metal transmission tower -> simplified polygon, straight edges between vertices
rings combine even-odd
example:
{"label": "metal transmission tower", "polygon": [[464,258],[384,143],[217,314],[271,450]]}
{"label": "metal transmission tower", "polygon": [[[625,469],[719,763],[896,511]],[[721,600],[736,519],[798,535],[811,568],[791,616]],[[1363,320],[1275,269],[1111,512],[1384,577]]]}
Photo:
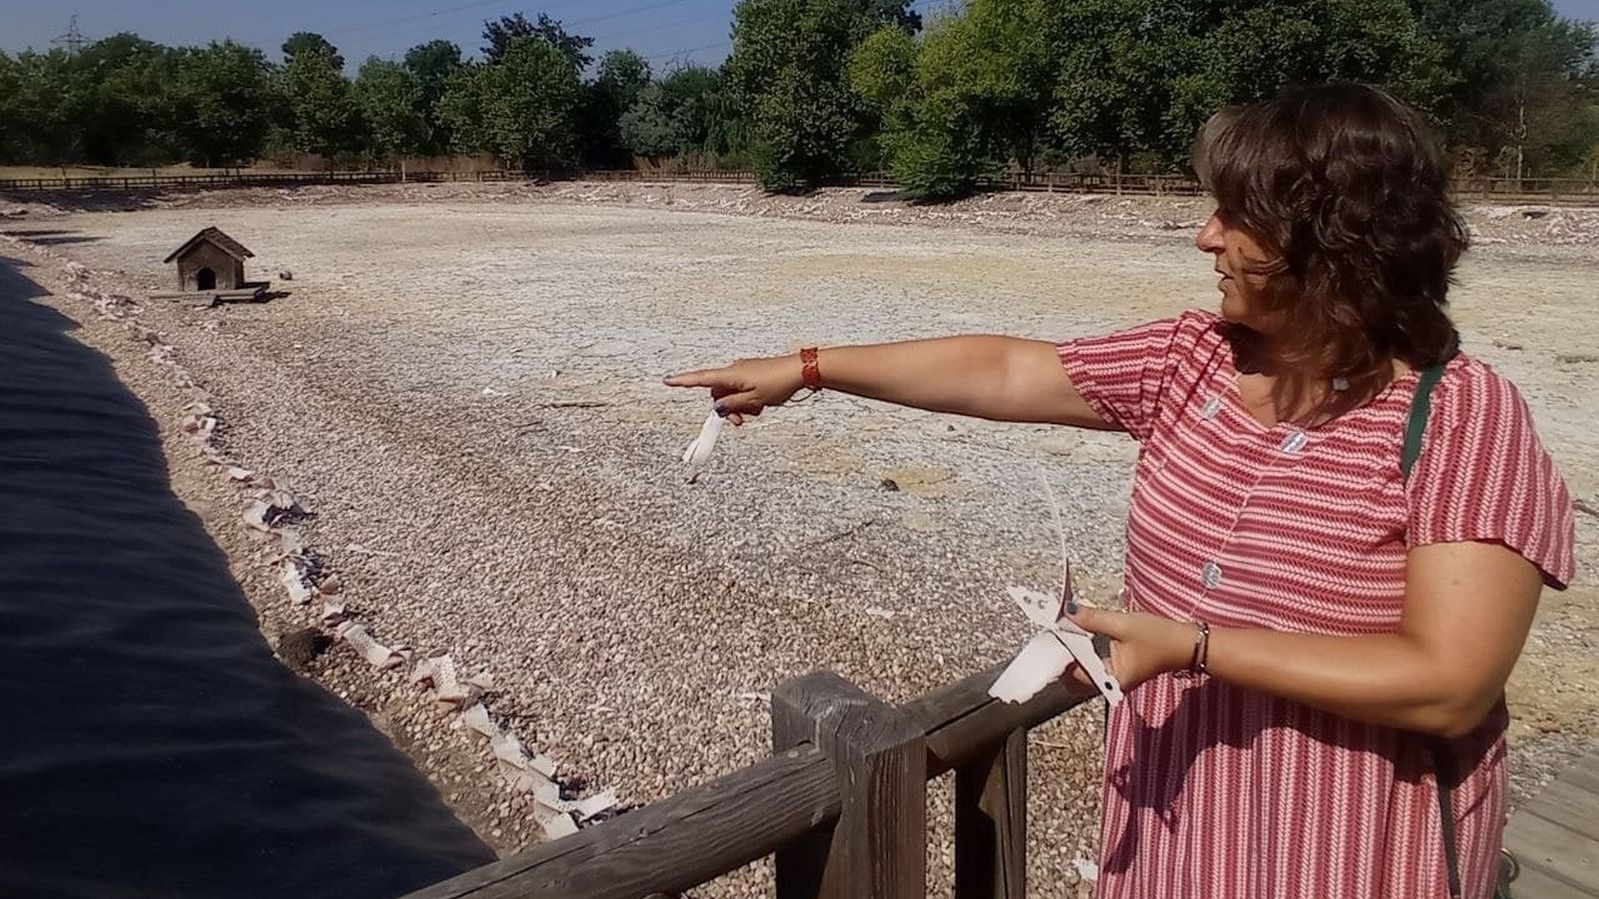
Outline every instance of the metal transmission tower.
{"label": "metal transmission tower", "polygon": [[50,40],[52,45],[65,48],[70,56],[76,56],[87,42],[78,26],[78,14],[72,14],[66,32]]}

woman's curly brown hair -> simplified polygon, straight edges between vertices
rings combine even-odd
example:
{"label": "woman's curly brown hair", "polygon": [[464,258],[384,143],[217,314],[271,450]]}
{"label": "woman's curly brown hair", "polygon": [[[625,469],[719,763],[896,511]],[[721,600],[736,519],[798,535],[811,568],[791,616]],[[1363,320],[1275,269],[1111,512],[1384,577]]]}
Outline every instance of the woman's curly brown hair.
{"label": "woman's curly brown hair", "polygon": [[[1468,244],[1468,233],[1450,198],[1439,148],[1419,114],[1382,91],[1355,83],[1292,88],[1271,99],[1224,109],[1207,123],[1196,142],[1193,161],[1202,182],[1215,198],[1223,222],[1246,230],[1276,255],[1261,271],[1268,276],[1260,310],[1272,334],[1259,340],[1262,366],[1279,374],[1275,398],[1279,413],[1302,420],[1336,416],[1369,400],[1391,382],[1395,358],[1419,369],[1442,363],[1458,352],[1458,334],[1444,310],[1454,267]],[[1347,378],[1347,389],[1327,392],[1321,385]],[[1295,416],[1308,402],[1312,412]]]}

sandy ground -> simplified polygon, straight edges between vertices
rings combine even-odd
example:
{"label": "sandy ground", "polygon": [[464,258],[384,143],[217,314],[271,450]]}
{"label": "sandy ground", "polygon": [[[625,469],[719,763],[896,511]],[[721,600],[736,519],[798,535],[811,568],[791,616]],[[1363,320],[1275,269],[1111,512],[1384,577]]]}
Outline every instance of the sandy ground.
{"label": "sandy ground", "polygon": [[[858,202],[860,193],[766,201],[738,188],[663,189],[578,186],[551,189],[241,192],[138,205],[143,211],[40,215],[0,223],[132,290],[145,325],[161,330],[214,398],[227,450],[246,466],[287,478],[317,504],[308,533],[348,583],[347,603],[379,636],[455,657],[498,680],[490,709],[571,774],[644,803],[757,759],[767,751],[766,692],[782,679],[824,666],[898,702],[1007,657],[1027,632],[1002,590],[1009,583],[1045,586],[1058,576],[1039,471],[1064,498],[1072,557],[1097,600],[1114,596],[1132,444],[1116,436],[948,419],[830,395],[769,415],[729,436],[698,484],[684,484],[676,458],[708,410],[703,398],[657,386],[669,371],[801,346],[984,330],[1065,339],[1213,303],[1212,275],[1185,230],[1205,213],[1197,201],[984,200],[931,210]],[[1462,269],[1455,309],[1468,349],[1519,383],[1575,496],[1599,501],[1599,451],[1588,437],[1599,406],[1593,213],[1474,210],[1480,245]],[[1527,652],[1511,683],[1514,793],[1522,797],[1599,734],[1595,519],[1579,513],[1580,581],[1566,594],[1547,594]],[[503,851],[538,838],[524,804],[493,781],[482,748],[417,701],[401,679],[378,677],[340,647],[313,672],[368,711],[438,781],[464,818]],[[1073,859],[1094,854],[1100,715],[1085,708],[1034,734],[1029,867],[1035,896],[1077,895]],[[265,304],[203,309],[143,295],[170,287],[158,260],[200,227],[214,223],[254,250],[253,277],[293,271],[289,295]],[[228,550],[269,631],[308,624],[240,531],[230,495],[175,442],[174,479]],[[102,342],[157,413],[173,403],[130,348],[105,335]],[[706,894],[758,892],[758,870],[710,888]],[[947,877],[947,832],[932,835],[934,877]]]}

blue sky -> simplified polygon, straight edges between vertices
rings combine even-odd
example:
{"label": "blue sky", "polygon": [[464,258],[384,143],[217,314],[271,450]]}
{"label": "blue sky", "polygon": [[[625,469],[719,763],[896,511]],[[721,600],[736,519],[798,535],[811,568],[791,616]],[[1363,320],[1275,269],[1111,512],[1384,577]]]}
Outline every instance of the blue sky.
{"label": "blue sky", "polygon": [[[542,3],[519,0],[249,0],[72,0],[62,3],[27,0],[0,0],[0,48],[13,52],[30,46],[43,49],[67,28],[69,17],[77,12],[80,31],[90,39],[128,30],[167,44],[201,43],[224,36],[265,49],[275,58],[283,39],[296,30],[320,31],[340,48],[352,68],[369,55],[396,57],[415,44],[438,36],[454,41],[470,53],[478,49],[483,20],[517,11],[546,11],[577,33],[595,37],[597,50],[632,47],[649,56],[657,71],[679,60],[716,63],[726,56],[732,0],[548,0]],[[1553,0],[1557,9],[1571,17],[1599,20],[1599,0]],[[949,0],[920,0],[914,5],[924,12],[940,8]]]}

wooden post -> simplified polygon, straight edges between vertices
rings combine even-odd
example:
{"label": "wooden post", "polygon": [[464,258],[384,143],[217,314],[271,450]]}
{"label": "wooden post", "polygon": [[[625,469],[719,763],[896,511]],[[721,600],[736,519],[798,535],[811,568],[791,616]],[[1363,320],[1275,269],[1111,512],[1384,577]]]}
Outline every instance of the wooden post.
{"label": "wooden post", "polygon": [[1027,729],[1017,728],[997,747],[955,770],[955,899],[1026,899]]}
{"label": "wooden post", "polygon": [[831,672],[821,671],[787,682],[774,691],[772,702],[774,751],[780,752],[808,742],[820,749],[835,764],[841,796],[841,812],[835,827],[815,830],[776,853],[776,899],[924,899],[926,888],[926,750],[923,730],[903,713]]}

